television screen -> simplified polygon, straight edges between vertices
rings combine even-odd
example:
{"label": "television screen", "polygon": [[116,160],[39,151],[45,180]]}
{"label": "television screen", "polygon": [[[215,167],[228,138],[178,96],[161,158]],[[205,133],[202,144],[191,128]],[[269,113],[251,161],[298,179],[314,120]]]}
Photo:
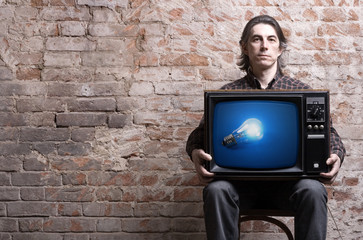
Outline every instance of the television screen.
{"label": "television screen", "polygon": [[263,169],[287,168],[295,166],[299,156],[299,147],[301,143],[299,107],[294,103],[290,102],[267,100],[240,100],[236,101],[223,101],[219,102],[215,105],[213,117],[213,138],[212,140],[214,161],[218,166],[228,168]]}

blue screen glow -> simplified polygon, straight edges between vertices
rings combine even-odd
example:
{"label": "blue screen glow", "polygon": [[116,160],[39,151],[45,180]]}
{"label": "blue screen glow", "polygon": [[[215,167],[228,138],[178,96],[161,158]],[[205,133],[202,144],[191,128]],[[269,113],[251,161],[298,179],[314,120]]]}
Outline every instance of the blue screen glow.
{"label": "blue screen glow", "polygon": [[213,157],[216,164],[222,167],[256,169],[267,169],[291,167],[295,165],[298,156],[300,140],[298,107],[294,104],[289,102],[285,102],[265,100],[245,100],[243,101],[229,101],[217,103],[214,110],[213,123]]}

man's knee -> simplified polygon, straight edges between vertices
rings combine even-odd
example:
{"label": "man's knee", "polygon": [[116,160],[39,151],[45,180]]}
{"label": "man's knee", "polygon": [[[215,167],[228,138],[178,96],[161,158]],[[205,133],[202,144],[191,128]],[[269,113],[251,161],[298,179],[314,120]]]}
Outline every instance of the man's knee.
{"label": "man's knee", "polygon": [[219,193],[219,192],[227,189],[231,187],[233,185],[230,182],[222,180],[218,180],[220,181],[214,181],[210,183],[205,187],[205,191],[212,193]]}
{"label": "man's knee", "polygon": [[204,189],[203,195],[205,200],[208,198],[214,198],[212,199],[220,198],[224,198],[226,197],[231,198],[229,197],[233,198],[238,194],[233,185],[231,182],[223,180],[217,180],[219,181],[214,181],[208,184]]}
{"label": "man's knee", "polygon": [[327,202],[327,192],[323,184],[316,180],[308,179],[303,179],[298,182],[296,186],[296,194],[298,194],[301,200],[302,198],[304,201],[321,202]]}

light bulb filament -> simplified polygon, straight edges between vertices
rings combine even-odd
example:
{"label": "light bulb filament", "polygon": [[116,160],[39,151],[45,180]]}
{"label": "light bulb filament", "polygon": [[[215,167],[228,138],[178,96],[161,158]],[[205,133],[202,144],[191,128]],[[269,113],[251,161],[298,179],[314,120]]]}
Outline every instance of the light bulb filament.
{"label": "light bulb filament", "polygon": [[249,118],[251,119],[248,119],[239,127],[230,134],[224,137],[222,144],[227,147],[230,147],[240,143],[249,143],[254,142],[260,140],[263,136],[263,129],[262,124],[258,119],[254,118]]}

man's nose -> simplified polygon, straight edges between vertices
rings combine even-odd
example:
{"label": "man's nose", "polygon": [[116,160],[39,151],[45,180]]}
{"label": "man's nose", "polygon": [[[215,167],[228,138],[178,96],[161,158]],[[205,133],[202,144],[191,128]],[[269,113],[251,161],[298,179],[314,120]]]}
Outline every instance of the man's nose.
{"label": "man's nose", "polygon": [[268,41],[266,40],[262,40],[261,43],[261,49],[266,50],[267,50],[269,46],[268,45]]}

